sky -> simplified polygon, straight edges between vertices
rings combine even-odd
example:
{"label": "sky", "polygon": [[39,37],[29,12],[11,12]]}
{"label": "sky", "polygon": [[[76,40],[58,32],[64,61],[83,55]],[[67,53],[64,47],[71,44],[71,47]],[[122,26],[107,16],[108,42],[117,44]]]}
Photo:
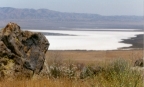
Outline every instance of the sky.
{"label": "sky", "polygon": [[144,14],[144,0],[0,0],[0,7],[6,7],[23,8],[28,8],[37,9],[46,8],[46,9],[58,11],[63,12],[80,13],[88,13],[104,15],[130,15],[143,16]]}

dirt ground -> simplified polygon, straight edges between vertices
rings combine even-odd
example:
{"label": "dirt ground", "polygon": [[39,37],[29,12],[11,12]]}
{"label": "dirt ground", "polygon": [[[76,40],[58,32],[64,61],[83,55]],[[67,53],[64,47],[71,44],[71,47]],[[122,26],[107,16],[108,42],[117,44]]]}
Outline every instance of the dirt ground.
{"label": "dirt ground", "polygon": [[114,59],[118,59],[120,58],[129,60],[133,62],[137,59],[142,58],[143,58],[144,54],[143,50],[119,50],[103,51],[82,51],[78,50],[72,51],[64,51],[60,50],[58,51],[54,50],[50,50],[46,53],[46,57],[47,61],[48,61],[53,58],[54,59],[58,59],[59,61],[63,60],[74,61],[81,63],[91,63],[100,62],[104,61],[102,62],[112,61]]}

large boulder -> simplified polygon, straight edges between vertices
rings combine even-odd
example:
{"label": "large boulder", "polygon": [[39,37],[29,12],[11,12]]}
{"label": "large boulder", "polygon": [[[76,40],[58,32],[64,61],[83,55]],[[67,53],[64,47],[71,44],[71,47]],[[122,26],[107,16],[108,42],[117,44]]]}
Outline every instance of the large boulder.
{"label": "large boulder", "polygon": [[45,36],[43,34],[34,32],[26,31],[22,31],[20,28],[20,26],[14,23],[8,23],[5,28],[1,29],[0,32],[0,76],[6,76],[6,74],[9,75],[13,75],[17,73],[34,73],[38,74],[42,69],[44,64],[45,58],[45,53],[47,52],[49,45],[49,43]]}

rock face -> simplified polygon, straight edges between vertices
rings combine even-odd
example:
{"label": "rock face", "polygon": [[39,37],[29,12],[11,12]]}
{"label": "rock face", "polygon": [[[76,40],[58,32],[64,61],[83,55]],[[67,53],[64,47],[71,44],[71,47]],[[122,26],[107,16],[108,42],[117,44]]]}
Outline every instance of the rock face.
{"label": "rock face", "polygon": [[38,74],[42,69],[44,64],[45,58],[45,54],[48,49],[49,45],[49,43],[45,36],[40,33],[36,33],[28,31],[22,31],[18,25],[14,23],[8,23],[5,28],[1,30],[0,31],[0,74],[1,76],[5,76],[5,74],[9,74],[7,75],[13,74],[24,72],[22,73],[36,73]]}

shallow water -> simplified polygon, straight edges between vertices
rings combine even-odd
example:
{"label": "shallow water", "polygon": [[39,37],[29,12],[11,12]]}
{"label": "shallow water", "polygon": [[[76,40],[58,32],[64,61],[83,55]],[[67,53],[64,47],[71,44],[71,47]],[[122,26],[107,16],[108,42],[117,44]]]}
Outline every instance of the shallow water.
{"label": "shallow water", "polygon": [[123,40],[121,39],[126,39],[132,37],[133,37],[138,34],[142,34],[144,32],[124,31],[121,32],[117,31],[89,31],[81,30],[75,29],[77,30],[72,29],[74,30],[32,30],[30,31],[49,33],[57,33],[62,34],[62,36],[56,35],[51,35],[53,36],[46,35],[46,38],[49,40],[50,44],[49,50],[115,50],[122,47],[127,47],[131,46],[131,44],[119,43],[119,41]]}

